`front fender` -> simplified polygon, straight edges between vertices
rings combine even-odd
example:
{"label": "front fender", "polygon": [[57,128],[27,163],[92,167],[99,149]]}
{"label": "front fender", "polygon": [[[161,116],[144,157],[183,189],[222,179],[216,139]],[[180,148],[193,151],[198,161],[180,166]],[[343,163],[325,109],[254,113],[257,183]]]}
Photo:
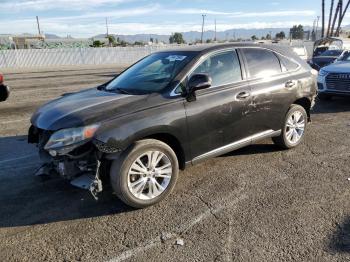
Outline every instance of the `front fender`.
{"label": "front fender", "polygon": [[141,111],[115,119],[104,122],[95,135],[95,139],[105,144],[110,147],[117,148],[122,151],[129,147],[132,143],[141,139],[159,134],[167,134],[173,136],[180,142],[185,152],[189,152],[189,149],[186,116],[184,106],[182,100],[153,108]]}

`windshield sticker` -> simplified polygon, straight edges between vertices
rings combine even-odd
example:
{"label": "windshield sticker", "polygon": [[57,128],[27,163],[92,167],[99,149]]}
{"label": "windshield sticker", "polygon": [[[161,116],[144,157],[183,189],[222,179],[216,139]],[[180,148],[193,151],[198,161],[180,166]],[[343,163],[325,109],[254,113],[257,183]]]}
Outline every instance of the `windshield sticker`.
{"label": "windshield sticker", "polygon": [[171,62],[176,61],[181,61],[185,59],[186,57],[187,56],[175,55],[171,55],[165,58],[167,59]]}

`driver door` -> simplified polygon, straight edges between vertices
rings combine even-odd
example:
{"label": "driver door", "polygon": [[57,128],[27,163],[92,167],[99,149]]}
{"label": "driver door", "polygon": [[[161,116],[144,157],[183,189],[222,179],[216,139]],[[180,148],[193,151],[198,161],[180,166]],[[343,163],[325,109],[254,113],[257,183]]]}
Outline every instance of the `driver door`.
{"label": "driver door", "polygon": [[212,79],[212,87],[202,90],[196,92],[196,100],[191,102],[186,101],[185,106],[187,117],[187,121],[192,157],[196,161],[215,155],[219,155],[221,150],[226,146],[247,136],[248,122],[246,117],[248,106],[250,102],[250,87],[247,81],[243,80],[239,57],[236,50],[224,50],[210,55],[201,59],[201,61],[189,76],[200,73],[207,73]]}

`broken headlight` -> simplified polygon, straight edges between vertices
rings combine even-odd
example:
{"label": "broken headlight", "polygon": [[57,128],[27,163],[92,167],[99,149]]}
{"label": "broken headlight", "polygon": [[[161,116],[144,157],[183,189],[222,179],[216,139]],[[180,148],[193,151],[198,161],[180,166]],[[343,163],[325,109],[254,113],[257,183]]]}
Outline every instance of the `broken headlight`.
{"label": "broken headlight", "polygon": [[92,138],[100,125],[96,124],[92,125],[83,127],[64,129],[58,131],[52,134],[49,140],[46,144],[44,148],[47,150],[53,150],[68,146],[79,143]]}

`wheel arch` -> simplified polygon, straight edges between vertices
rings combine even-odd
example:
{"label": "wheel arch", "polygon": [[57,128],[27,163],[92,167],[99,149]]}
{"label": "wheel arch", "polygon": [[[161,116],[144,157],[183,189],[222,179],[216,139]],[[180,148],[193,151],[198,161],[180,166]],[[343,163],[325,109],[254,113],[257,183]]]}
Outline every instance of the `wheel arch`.
{"label": "wheel arch", "polygon": [[179,164],[179,166],[180,170],[184,170],[186,165],[186,161],[185,152],[178,138],[171,134],[167,133],[155,133],[138,139],[138,140],[149,139],[153,139],[158,140],[166,144],[171,147],[174,151],[177,157]]}
{"label": "wheel arch", "polygon": [[294,104],[302,106],[305,110],[307,114],[308,118],[308,121],[311,121],[311,107],[312,103],[311,103],[310,99],[309,99],[305,97],[301,98],[300,98],[294,101],[292,104]]}

